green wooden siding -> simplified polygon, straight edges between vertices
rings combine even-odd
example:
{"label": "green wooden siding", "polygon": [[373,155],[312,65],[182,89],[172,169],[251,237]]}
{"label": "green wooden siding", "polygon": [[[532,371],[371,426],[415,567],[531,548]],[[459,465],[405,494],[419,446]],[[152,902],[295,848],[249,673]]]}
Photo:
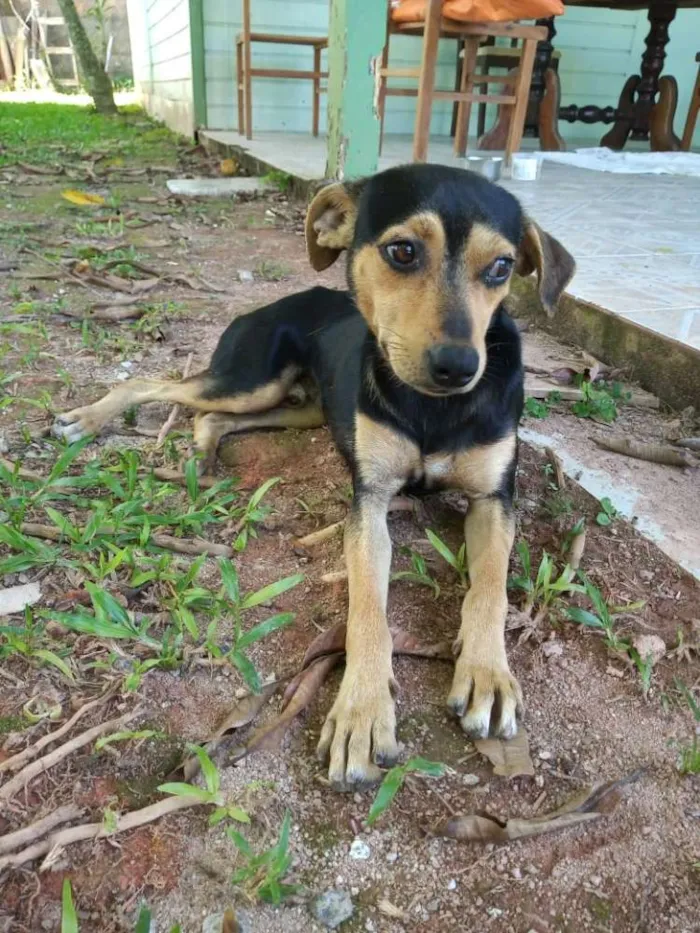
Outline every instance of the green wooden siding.
{"label": "green wooden siding", "polygon": [[195,128],[194,97],[192,75],[192,38],[190,28],[189,0],[127,0],[135,82],[142,92],[147,111],[177,131],[191,136]]}
{"label": "green wooden siding", "polygon": [[[562,103],[614,105],[626,76],[637,73],[648,29],[646,11],[617,11],[571,7],[557,21],[556,46],[561,52]],[[236,129],[237,123],[234,71],[234,39],[241,26],[241,0],[203,0],[207,126],[212,129]],[[311,85],[310,81],[257,79],[253,81],[254,129],[262,131],[309,132],[311,125]],[[252,22],[254,31],[323,35],[328,33],[329,0],[252,0]],[[666,71],[675,75],[679,84],[679,107],[676,132],[681,132],[696,71],[695,54],[700,48],[700,10],[680,10],[672,26]],[[257,44],[252,51],[255,65],[284,68],[310,68],[312,52],[308,49]],[[401,97],[388,99],[386,123],[387,133],[412,133],[416,100]],[[391,62],[400,68],[416,65],[420,58],[420,40],[409,37],[392,37]],[[453,86],[455,71],[455,42],[442,41],[438,66],[438,83],[445,87]],[[603,134],[602,125],[564,124],[559,128],[564,137],[595,141]],[[449,132],[451,105],[439,101],[435,106],[431,132],[438,135]],[[322,100],[322,131],[325,127],[325,94]],[[694,141],[700,145],[700,127]]]}

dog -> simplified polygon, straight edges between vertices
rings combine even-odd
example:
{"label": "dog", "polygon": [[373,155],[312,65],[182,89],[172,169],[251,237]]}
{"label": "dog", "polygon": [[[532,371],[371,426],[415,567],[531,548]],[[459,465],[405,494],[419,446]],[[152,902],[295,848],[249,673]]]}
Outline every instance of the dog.
{"label": "dog", "polygon": [[505,646],[506,580],[514,533],[513,501],[517,456],[517,429],[524,402],[520,333],[503,305],[514,273],[537,276],[540,299],[550,315],[575,271],[574,259],[559,242],[526,217],[515,197],[477,174],[443,165],[414,164],[393,168],[363,180],[331,184],[314,196],[306,217],[306,245],[312,268],[321,272],[347,252],[347,292],[315,287],[235,319],[223,333],[206,371],[178,382],[133,378],[97,402],[58,417],[57,432],[69,442],[95,432],[125,409],[149,401],[171,402],[195,408],[194,448],[209,464],[223,435],[258,428],[312,428],[327,423],[352,475],[354,495],[343,536],[349,591],[345,673],[339,691],[322,729],[317,753],[329,762],[329,781],[339,790],[374,784],[397,755],[391,639],[386,614],[391,555],[386,510],[401,489],[459,489],[470,499],[465,532],[470,581],[455,645],[455,672],[447,703],[469,737],[513,737],[522,705],[521,688],[509,668]]}

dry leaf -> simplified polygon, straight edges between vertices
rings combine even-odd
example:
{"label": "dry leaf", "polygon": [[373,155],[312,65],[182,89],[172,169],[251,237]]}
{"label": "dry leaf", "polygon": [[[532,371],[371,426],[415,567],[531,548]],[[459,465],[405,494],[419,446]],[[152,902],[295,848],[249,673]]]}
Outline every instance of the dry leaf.
{"label": "dry leaf", "polygon": [[239,754],[235,757],[240,758],[257,749],[268,749],[276,747],[282,739],[292,721],[310,704],[329,673],[342,657],[340,653],[320,658],[295,678],[293,682],[295,689],[290,695],[289,689],[285,694],[286,704],[282,713],[271,723],[257,730],[244,748],[240,749]]}
{"label": "dry leaf", "polygon": [[567,557],[567,561],[572,570],[578,570],[583,556],[586,542],[586,527],[584,526],[581,532],[575,536],[572,543]]}
{"label": "dry leaf", "polygon": [[61,166],[47,166],[35,164],[30,164],[23,162],[17,162],[17,164],[26,174],[41,175],[55,175],[62,174],[64,170]]}
{"label": "dry leaf", "polygon": [[437,834],[463,841],[493,843],[502,843],[563,829],[585,822],[596,820],[612,810],[619,800],[621,788],[639,779],[645,771],[639,770],[628,776],[618,780],[597,785],[584,791],[553,812],[529,819],[515,818],[502,822],[493,817],[470,815],[452,818],[438,828]]}
{"label": "dry leaf", "polygon": [[85,192],[75,189],[67,189],[60,193],[63,198],[71,203],[81,207],[88,207],[101,206],[105,204],[105,200],[102,196]]}
{"label": "dry leaf", "polygon": [[240,933],[241,929],[240,925],[232,908],[228,907],[224,912],[221,933]]}
{"label": "dry leaf", "polygon": [[512,777],[522,775],[532,776],[535,772],[530,755],[528,737],[526,731],[521,727],[515,737],[509,740],[497,739],[479,739],[474,742],[475,746],[480,753],[489,759],[494,767],[494,774],[499,776]]}
{"label": "dry leaf", "polygon": [[302,662],[301,669],[302,671],[318,658],[333,653],[345,651],[346,628],[346,623],[339,623],[332,628],[323,632],[314,639],[308,648]]}
{"label": "dry leaf", "polygon": [[377,908],[379,912],[393,919],[404,921],[408,919],[406,912],[391,902],[386,898],[382,898],[377,903]]}
{"label": "dry leaf", "polygon": [[393,645],[393,653],[403,655],[450,660],[454,659],[451,640],[433,643],[424,643],[403,630],[392,628],[391,630]]}
{"label": "dry leaf", "polygon": [[578,374],[577,371],[570,367],[562,367],[548,373],[548,378],[559,385],[573,385],[574,377]]}

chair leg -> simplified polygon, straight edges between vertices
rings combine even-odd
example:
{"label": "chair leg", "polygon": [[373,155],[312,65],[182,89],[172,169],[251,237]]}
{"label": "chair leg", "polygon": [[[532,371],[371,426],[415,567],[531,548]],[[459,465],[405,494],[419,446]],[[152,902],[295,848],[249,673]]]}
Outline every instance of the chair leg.
{"label": "chair leg", "polygon": [[236,41],[236,74],[237,96],[238,131],[241,136],[245,134],[244,114],[243,68],[242,45],[241,41]]}
{"label": "chair leg", "polygon": [[524,40],[521,59],[514,85],[515,102],[513,106],[505,151],[505,162],[506,166],[510,165],[513,153],[519,149],[522,139],[531,83],[537,40],[531,39]]}
{"label": "chair leg", "polygon": [[[459,38],[457,42],[457,54],[455,78],[455,91],[459,91],[461,86],[463,66],[465,42],[464,38]],[[456,133],[458,110],[458,101],[453,102],[450,136],[454,138]]]}
{"label": "chair leg", "polygon": [[[461,79],[460,92],[471,94],[473,90],[477,55],[480,44],[480,37],[469,37],[465,42],[463,66]],[[458,114],[455,135],[454,150],[457,157],[464,157],[466,153],[468,135],[472,104],[471,100],[460,101],[458,103]]]}
{"label": "chair leg", "polygon": [[[379,130],[379,155],[382,155],[385,121],[386,97],[387,78],[383,75],[380,75],[378,88],[377,103],[379,114],[380,127]],[[388,68],[389,54],[389,45],[390,39],[389,32],[387,32],[386,42],[383,48],[381,58],[380,67],[383,71]]]}
{"label": "chair leg", "polygon": [[427,156],[433,95],[435,83],[435,73],[440,31],[442,0],[428,0],[429,5],[426,13],[420,74],[418,87],[417,106],[413,146],[413,160],[417,162],[426,162]]}
{"label": "chair leg", "polygon": [[[314,77],[313,82],[313,115],[312,132],[314,137],[318,137],[319,131],[320,92],[320,77]],[[314,59],[313,70],[316,75],[320,74],[321,66],[321,50],[318,46],[314,46]]]}
{"label": "chair leg", "polygon": [[[486,104],[482,102],[478,106],[477,137],[477,139],[484,135],[485,131],[486,108]],[[481,73],[486,77],[489,73],[489,66],[488,62],[485,62]]]}
{"label": "chair leg", "polygon": [[252,139],[252,115],[251,58],[251,44],[250,37],[251,29],[250,6],[250,0],[243,0],[243,48],[244,92],[245,134],[247,139]]}
{"label": "chair leg", "polygon": [[696,124],[700,110],[700,68],[699,70],[694,89],[692,94],[685,126],[681,146],[681,150],[686,151],[690,151]]}

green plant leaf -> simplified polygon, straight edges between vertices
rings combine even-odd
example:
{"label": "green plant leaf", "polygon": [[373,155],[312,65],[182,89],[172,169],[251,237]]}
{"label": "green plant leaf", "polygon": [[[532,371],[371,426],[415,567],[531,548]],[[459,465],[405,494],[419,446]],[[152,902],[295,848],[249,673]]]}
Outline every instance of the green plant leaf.
{"label": "green plant leaf", "polygon": [[228,597],[234,605],[238,605],[240,598],[240,591],[238,575],[235,567],[228,558],[223,558],[218,561],[223,585],[226,593]]}
{"label": "green plant leaf", "polygon": [[432,546],[443,558],[446,562],[456,570],[459,570],[459,565],[456,556],[444,542],[430,529],[426,529],[426,535]]}
{"label": "green plant leaf", "polygon": [[63,882],[62,891],[62,904],[61,933],[79,933],[78,919],[73,900],[70,880],[66,877]]}
{"label": "green plant leaf", "polygon": [[249,658],[242,651],[236,650],[231,653],[230,657],[232,662],[240,672],[249,688],[256,694],[260,693],[261,689],[260,679],[258,673]]}
{"label": "green plant leaf", "polygon": [[53,652],[47,649],[40,648],[32,650],[32,656],[49,664],[55,667],[70,681],[74,681],[74,674],[63,659]]}
{"label": "green plant leaf", "polygon": [[208,791],[191,784],[178,782],[171,782],[159,785],[157,789],[162,792],[175,796],[184,797],[193,797],[204,802],[210,802],[212,794]]}
{"label": "green plant leaf", "polygon": [[597,524],[604,527],[612,524],[611,519],[605,512],[601,512],[597,514],[596,519]]}
{"label": "green plant leaf", "polygon": [[207,789],[210,795],[214,796],[218,793],[220,786],[220,777],[219,772],[207,753],[204,747],[193,744],[188,744],[188,750],[198,758]]}
{"label": "green plant leaf", "polygon": [[403,767],[406,772],[419,772],[431,777],[442,777],[445,772],[445,765],[439,762],[431,761],[420,757],[416,757],[408,760]]}
{"label": "green plant leaf", "polygon": [[270,634],[288,625],[293,621],[295,617],[293,613],[282,613],[273,616],[255,626],[242,635],[238,640],[236,646],[239,649],[244,648],[256,642]]}
{"label": "green plant leaf", "polygon": [[85,588],[90,595],[95,610],[96,616],[101,614],[105,618],[109,620],[131,628],[132,624],[127,611],[118,601],[107,592],[89,581],[85,583]]}
{"label": "green plant leaf", "polygon": [[142,906],[139,913],[135,930],[135,933],[150,933],[151,927],[151,912],[146,906]]}
{"label": "green plant leaf", "polygon": [[95,744],[95,751],[98,752],[112,743],[130,740],[140,740],[163,735],[155,730],[147,729],[135,731],[120,731],[98,738]]}
{"label": "green plant leaf", "polygon": [[254,853],[250,845],[244,837],[237,831],[232,828],[228,828],[227,834],[236,847],[248,858],[253,858]]}
{"label": "green plant leaf", "polygon": [[196,458],[192,457],[187,460],[185,467],[185,482],[188,495],[191,502],[195,503],[198,497],[199,491],[198,462]]}
{"label": "green plant leaf", "polygon": [[281,477],[277,477],[266,480],[252,495],[247,507],[249,511],[257,507],[267,492],[280,481]]}
{"label": "green plant leaf", "polygon": [[305,579],[303,574],[297,574],[282,579],[270,584],[255,592],[245,596],[241,604],[241,609],[249,609],[273,599],[292,588],[297,586]]}
{"label": "green plant leaf", "polygon": [[396,766],[388,771],[381,784],[376,794],[368,814],[367,821],[368,826],[373,826],[389,807],[403,783],[405,772],[404,766]]}
{"label": "green plant leaf", "polygon": [[589,611],[575,607],[569,607],[567,610],[567,614],[570,619],[585,626],[594,628],[603,629],[604,625],[598,617]]}

